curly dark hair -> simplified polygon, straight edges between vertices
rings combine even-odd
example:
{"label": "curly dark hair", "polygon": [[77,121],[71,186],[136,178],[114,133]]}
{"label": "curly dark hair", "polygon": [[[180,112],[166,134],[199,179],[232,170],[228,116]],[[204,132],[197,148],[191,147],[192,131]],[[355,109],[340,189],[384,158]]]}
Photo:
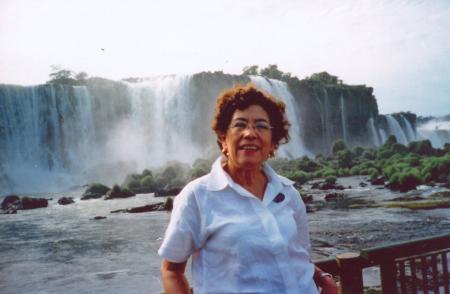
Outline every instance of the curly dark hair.
{"label": "curly dark hair", "polygon": [[220,141],[220,137],[226,134],[235,110],[244,110],[253,105],[259,105],[266,111],[269,117],[272,128],[272,143],[274,143],[277,148],[280,144],[284,144],[288,142],[290,138],[288,132],[290,124],[287,119],[285,113],[285,103],[277,99],[271,95],[256,88],[255,84],[249,83],[245,85],[237,85],[222,92],[217,98],[215,109],[215,115],[212,122],[212,128],[217,135],[219,147],[221,146]]}

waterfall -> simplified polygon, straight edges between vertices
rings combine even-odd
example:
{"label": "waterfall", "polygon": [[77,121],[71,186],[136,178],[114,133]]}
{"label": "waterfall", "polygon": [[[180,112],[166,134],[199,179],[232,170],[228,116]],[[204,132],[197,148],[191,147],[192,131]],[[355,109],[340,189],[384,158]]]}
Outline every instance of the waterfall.
{"label": "waterfall", "polygon": [[382,143],[382,142],[378,133],[378,131],[375,126],[374,119],[371,117],[370,117],[367,122],[367,127],[371,141],[372,145],[377,147],[381,145]]}
{"label": "waterfall", "polygon": [[327,89],[323,86],[324,98],[323,117],[323,121],[325,122],[323,126],[324,130],[324,143],[325,141],[328,147],[332,142],[331,143],[330,133],[331,129],[330,122],[330,110],[331,112],[329,97]]}
{"label": "waterfall", "polygon": [[252,82],[258,87],[274,96],[278,99],[282,100],[286,105],[286,115],[291,125],[289,133],[291,139],[288,144],[284,144],[279,147],[277,154],[282,157],[295,158],[305,155],[312,155],[304,146],[301,136],[301,120],[295,110],[299,108],[296,104],[294,98],[288,89],[286,83],[278,80],[269,79],[259,76],[251,76]]}
{"label": "waterfall", "polygon": [[408,120],[402,115],[400,116],[402,120],[402,121],[405,126],[407,139],[408,139],[408,142],[411,142],[416,140],[416,136],[412,126]]}
{"label": "waterfall", "polygon": [[386,115],[387,123],[388,123],[389,133],[391,135],[395,135],[399,143],[406,145],[408,144],[408,140],[403,130],[397,120],[391,115]]}
{"label": "waterfall", "polygon": [[117,82],[109,90],[98,86],[74,86],[46,85],[26,87],[12,86],[2,86],[0,93],[0,194],[5,191],[9,193],[51,191],[92,181],[101,181],[107,184],[121,183],[126,173],[139,172],[146,168],[159,166],[170,160],[190,162],[202,155],[214,142],[194,142],[192,138],[193,121],[202,120],[205,130],[210,132],[209,127],[210,120],[192,110],[193,99],[189,94],[190,76],[167,76],[147,80],[136,84]]}
{"label": "waterfall", "polygon": [[[201,156],[199,142],[194,142],[192,138],[193,120],[203,119],[195,114],[192,107],[194,97],[190,97],[189,92],[190,76],[166,76],[134,84],[128,83],[127,88],[132,104],[131,112],[128,120],[124,121],[118,131],[118,138],[127,136],[127,140],[132,140],[131,149],[124,150],[119,148],[113,148],[114,153],[119,157],[137,162],[139,170],[147,167],[161,165],[170,160],[177,160],[185,162],[189,162]],[[209,121],[204,123],[209,124]]]}
{"label": "waterfall", "polygon": [[341,116],[342,130],[343,138],[344,142],[348,142],[347,137],[347,133],[346,116],[346,111],[344,98],[341,92],[340,100]]}
{"label": "waterfall", "polygon": [[[3,146],[1,159],[2,165],[1,169],[6,172],[10,182],[8,186],[19,186],[26,191],[51,190],[60,185],[70,185],[77,179],[73,179],[71,170],[83,171],[87,163],[93,158],[89,155],[94,154],[95,146],[92,146],[94,130],[90,107],[91,100],[85,87],[68,87],[49,85],[43,86],[19,87],[8,86],[0,98],[0,125],[4,127],[0,135],[0,145]],[[69,94],[73,89],[73,95]]]}

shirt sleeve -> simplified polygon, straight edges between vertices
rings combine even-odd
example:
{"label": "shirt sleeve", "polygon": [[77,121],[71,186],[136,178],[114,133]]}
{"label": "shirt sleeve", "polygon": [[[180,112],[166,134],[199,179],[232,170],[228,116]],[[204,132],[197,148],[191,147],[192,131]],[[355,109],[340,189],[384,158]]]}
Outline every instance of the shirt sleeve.
{"label": "shirt sleeve", "polygon": [[164,239],[162,244],[158,251],[158,254],[169,261],[177,263],[187,261],[190,256],[198,247],[200,237],[200,216],[198,206],[195,197],[194,189],[192,189],[192,185],[187,185],[174,200],[174,205],[168,227],[165,233]]}
{"label": "shirt sleeve", "polygon": [[312,253],[309,233],[307,217],[306,208],[304,203],[301,197],[299,192],[293,188],[294,189],[295,197],[296,209],[295,207],[294,218],[296,223],[301,245],[307,250],[310,255]]}

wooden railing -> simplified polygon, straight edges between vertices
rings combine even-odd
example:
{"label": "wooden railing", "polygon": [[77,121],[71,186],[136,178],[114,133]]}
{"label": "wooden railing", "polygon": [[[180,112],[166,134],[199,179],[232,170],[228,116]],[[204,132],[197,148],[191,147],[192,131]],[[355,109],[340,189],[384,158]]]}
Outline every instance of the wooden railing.
{"label": "wooden railing", "polygon": [[359,253],[346,253],[337,255],[335,259],[329,259],[315,262],[315,264],[323,270],[332,274],[339,280],[340,287],[343,294],[362,294],[364,291],[362,269],[379,265],[380,271],[382,292],[386,294],[402,293],[441,293],[450,294],[450,288],[448,259],[448,255],[450,251],[450,234],[443,235],[410,241],[392,244],[385,246],[370,248],[363,250]]}

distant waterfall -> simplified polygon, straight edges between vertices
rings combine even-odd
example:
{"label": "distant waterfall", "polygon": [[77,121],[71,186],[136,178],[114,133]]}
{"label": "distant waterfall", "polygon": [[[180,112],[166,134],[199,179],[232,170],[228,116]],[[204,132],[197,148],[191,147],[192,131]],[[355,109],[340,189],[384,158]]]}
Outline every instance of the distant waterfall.
{"label": "distant waterfall", "polygon": [[405,131],[407,138],[409,142],[417,140],[416,139],[416,135],[413,129],[413,128],[407,119],[403,116],[401,116],[402,121],[405,126]]}
{"label": "distant waterfall", "polygon": [[398,122],[394,117],[390,115],[386,115],[386,117],[389,129],[389,134],[391,135],[395,135],[399,143],[406,145],[408,144],[408,140],[403,130]]}
{"label": "distant waterfall", "polygon": [[170,160],[176,160],[189,162],[201,155],[199,142],[193,142],[192,137],[193,121],[201,118],[195,116],[192,107],[192,99],[189,94],[190,76],[167,76],[135,84],[127,84],[132,107],[129,117],[122,125],[119,138],[125,138],[133,141],[132,149],[127,149],[126,154],[121,154],[125,149],[115,149],[117,155],[126,159],[138,162],[138,170],[150,166],[161,165]]}
{"label": "distant waterfall", "polygon": [[[57,191],[59,187],[68,187],[88,181],[102,181],[108,184],[120,183],[126,173],[138,172],[145,168],[159,166],[171,159],[191,163],[214,143],[196,142],[192,139],[193,120],[205,120],[202,116],[192,111],[192,99],[189,94],[189,76],[169,76],[156,78],[135,84],[117,82],[112,97],[108,91],[102,94],[103,88],[90,89],[85,86],[42,85],[29,87],[3,86],[0,93],[0,193],[4,191],[15,192],[18,186],[21,192]],[[202,124],[209,130],[210,119]],[[92,96],[90,90],[95,92],[97,96]]]}
{"label": "distant waterfall", "polygon": [[340,100],[340,104],[341,112],[340,110],[341,116],[342,130],[343,138],[344,142],[348,142],[347,137],[347,130],[346,115],[346,111],[344,98],[341,92]]}
{"label": "distant waterfall", "polygon": [[277,154],[283,157],[295,158],[303,155],[310,154],[306,149],[301,138],[301,123],[296,110],[300,107],[295,105],[294,97],[292,95],[289,91],[285,82],[266,78],[259,76],[251,76],[252,83],[271,94],[277,98],[282,100],[286,105],[286,114],[291,125],[289,133],[291,139],[289,143],[279,147]]}
{"label": "distant waterfall", "polygon": [[374,122],[374,120],[371,116],[367,122],[367,128],[369,132],[369,135],[372,141],[372,145],[375,146],[380,146],[382,143],[380,136],[377,129],[376,128]]}
{"label": "distant waterfall", "polygon": [[95,129],[93,121],[91,99],[86,87],[75,87],[49,86],[13,87],[7,87],[0,103],[0,126],[4,126],[0,129],[1,161],[1,169],[7,173],[8,177],[25,188],[31,187],[35,189],[50,189],[61,184],[66,184],[70,173],[74,170],[81,172],[87,168],[96,156],[95,137]]}
{"label": "distant waterfall", "polygon": [[323,115],[324,126],[323,124],[324,130],[325,142],[329,145],[332,143],[330,138],[331,138],[330,133],[331,129],[330,122],[330,111],[331,113],[329,97],[327,89],[325,87],[323,88],[324,96]]}

